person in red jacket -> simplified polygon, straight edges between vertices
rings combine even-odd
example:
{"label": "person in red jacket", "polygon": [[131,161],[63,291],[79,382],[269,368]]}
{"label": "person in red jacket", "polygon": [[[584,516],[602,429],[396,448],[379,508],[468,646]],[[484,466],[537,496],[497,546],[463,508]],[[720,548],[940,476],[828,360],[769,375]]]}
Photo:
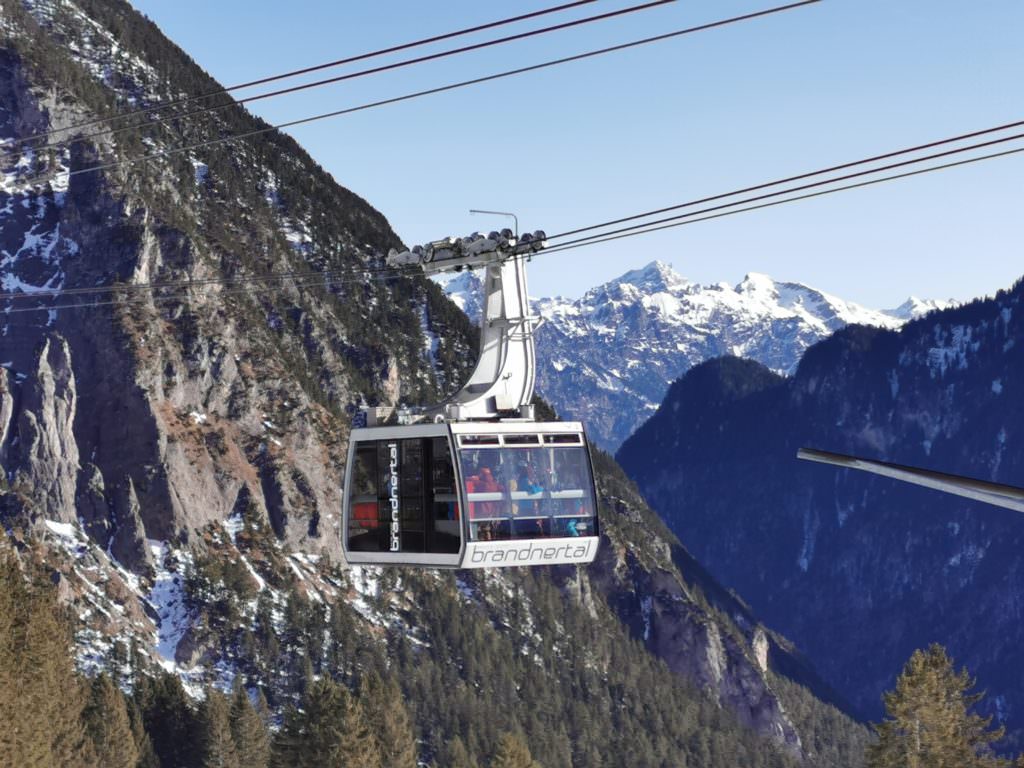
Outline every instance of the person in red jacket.
{"label": "person in red jacket", "polygon": [[[491,469],[485,467],[480,470],[479,481],[476,486],[478,492],[495,493],[502,491],[502,487],[493,476]],[[492,501],[482,503],[483,513],[484,517],[498,517],[501,513],[501,506],[500,502]]]}
{"label": "person in red jacket", "polygon": [[[479,475],[471,475],[465,478],[465,488],[467,497],[478,491]],[[470,500],[468,503],[468,513],[471,520],[481,515],[481,510],[477,503]]]}

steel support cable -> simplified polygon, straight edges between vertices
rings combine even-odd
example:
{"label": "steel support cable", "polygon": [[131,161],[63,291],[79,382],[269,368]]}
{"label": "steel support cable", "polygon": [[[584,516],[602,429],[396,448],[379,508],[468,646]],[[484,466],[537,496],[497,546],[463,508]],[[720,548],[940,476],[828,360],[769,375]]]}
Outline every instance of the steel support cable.
{"label": "steel support cable", "polygon": [[[239,106],[257,101],[295,93],[428,62],[567,29],[673,3],[678,0],[652,0],[643,4],[508,36],[362,70],[237,99],[233,99],[217,105],[202,107],[181,113],[166,116],[160,119],[177,120],[216,112],[235,106]],[[155,125],[151,121],[104,130],[74,137],[74,141],[86,140],[115,135]],[[64,143],[63,141],[32,148],[36,151],[60,148]]]}
{"label": "steel support cable", "polygon": [[[598,233],[574,240],[570,240],[558,245],[568,245],[595,238],[618,234],[645,227],[661,224],[714,212],[720,210],[832,184],[945,157],[1021,139],[1024,139],[1024,132],[1013,135],[915,158],[801,185],[700,209],[699,210]],[[606,227],[606,224],[574,230],[580,232]],[[688,207],[701,201],[681,204],[672,208]]]}
{"label": "steel support cable", "polygon": [[1024,120],[1009,123],[919,145],[829,167],[747,187],[690,201],[571,230],[548,236],[549,240],[558,239],[583,232],[606,227],[684,208],[776,186],[890,158],[1010,129],[1024,126]]}
{"label": "steel support cable", "polygon": [[983,161],[1024,153],[1024,147],[984,155],[884,177],[818,191],[785,199],[768,202],[733,210],[724,211],[701,217],[656,226],[646,229],[605,237],[599,235],[593,236],[600,239],[582,238],[587,242],[573,242],[555,246],[539,252],[535,255],[555,254],[565,251],[636,236],[747,212],[759,210],[824,196],[839,192],[872,186],[882,183],[972,164]]}
{"label": "steel support cable", "polygon": [[571,2],[471,27],[332,61],[254,80],[198,95],[178,99],[130,111],[106,118],[100,118],[15,140],[11,146],[16,146],[42,138],[47,138],[56,134],[88,127],[133,116],[144,115],[160,110],[182,105],[252,87],[278,81],[410,49],[567,10],[596,2],[598,0],[578,0]]}
{"label": "steel support cable", "polygon": [[0,301],[14,299],[79,295],[105,293],[115,291],[134,291],[157,290],[172,288],[196,288],[211,285],[226,285],[238,283],[266,282],[290,279],[298,279],[351,274],[351,269],[347,272],[310,270],[305,272],[293,271],[226,277],[176,280],[145,283],[127,283],[65,289],[40,290],[29,293],[16,292],[0,293]]}
{"label": "steel support cable", "polygon": [[[357,278],[346,277],[346,279],[332,278],[328,273],[319,273],[316,279],[297,281],[289,286],[266,286],[251,288],[234,288],[214,293],[201,294],[205,298],[219,298],[223,296],[266,293],[280,291],[288,287],[297,288],[326,287],[361,284],[415,276],[424,274],[420,269],[405,271],[388,268],[371,272],[367,275]],[[178,301],[186,301],[195,298],[191,293],[184,291],[167,296],[156,296],[149,294],[135,295],[121,299],[107,299],[100,301],[30,307],[22,307],[0,310],[0,314],[10,314],[28,312],[43,312],[70,309],[91,308],[114,306],[131,306]],[[18,298],[24,297],[31,298],[40,294],[19,294]],[[119,286],[109,290],[116,290],[130,286]]]}
{"label": "steel support cable", "polygon": [[682,29],[667,33],[510,70],[406,94],[282,123],[275,125],[148,154],[134,158],[128,158],[72,171],[67,175],[72,176],[174,156],[191,151],[249,138],[274,131],[411,100],[536,71],[671,39],[685,35],[738,23],[822,2],[822,0],[801,0],[801,1]]}
{"label": "steel support cable", "polygon": [[[533,253],[533,258],[646,234],[696,223],[825,196],[839,192],[872,186],[887,182],[972,164],[988,160],[1024,153],[1024,147],[984,155],[884,177],[817,191],[793,197],[707,215],[607,237],[584,238],[585,242],[567,243]],[[190,300],[191,296],[185,293],[164,297],[139,296],[127,299],[48,306],[31,307],[4,310],[4,314],[140,304],[151,301],[155,303]],[[295,283],[293,287],[299,288],[351,284],[364,284],[370,281],[380,281],[422,274],[417,266],[405,272],[391,268],[374,271],[357,279],[337,280],[326,277],[322,272],[319,279]],[[209,295],[215,299],[225,295],[263,293],[281,290],[281,286],[267,286],[257,289],[234,289]]]}
{"label": "steel support cable", "polygon": [[[307,278],[329,278],[336,274],[350,274],[312,270],[307,272],[293,271],[255,275],[141,283],[112,285],[28,292],[0,293],[0,300],[12,300],[71,295],[104,293],[121,290],[128,291],[157,290],[179,287],[189,289],[213,284],[222,285]],[[806,178],[838,168],[844,168],[929,147],[933,147],[968,137],[986,134],[1023,123],[1010,123],[1000,127],[972,132],[955,137],[832,167],[827,169],[788,178],[793,179]],[[997,143],[1022,138],[1022,134],[904,162],[819,182],[817,186],[829,184],[856,176],[882,172],[881,171],[975,149]],[[744,188],[735,192],[726,193],[659,210],[665,211],[731,196],[750,190],[755,190],[782,183],[784,180]],[[570,242],[575,243],[591,240],[603,239],[614,232],[603,232]],[[624,232],[651,226],[661,222],[653,221],[639,224],[616,232]],[[668,221],[689,216],[697,216],[717,209],[707,209],[660,221]],[[762,198],[752,198],[725,205],[720,208],[742,205]],[[788,194],[814,185],[800,187],[783,190],[775,194]],[[579,232],[605,227],[607,223],[572,231]],[[562,243],[542,252],[554,252],[569,243]],[[626,221],[639,217],[627,217],[613,221]]]}

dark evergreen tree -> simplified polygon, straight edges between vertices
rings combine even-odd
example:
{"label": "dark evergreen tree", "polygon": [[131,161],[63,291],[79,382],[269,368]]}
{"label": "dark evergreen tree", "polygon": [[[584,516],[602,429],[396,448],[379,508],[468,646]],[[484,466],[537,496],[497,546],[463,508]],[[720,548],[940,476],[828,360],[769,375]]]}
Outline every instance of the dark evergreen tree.
{"label": "dark evergreen tree", "polygon": [[398,684],[392,679],[385,680],[375,671],[364,677],[360,690],[360,701],[377,743],[377,750],[384,766],[388,768],[417,768],[417,754],[415,733]]}
{"label": "dark evergreen tree", "polygon": [[272,764],[275,768],[385,768],[376,751],[376,742],[366,723],[362,708],[345,687],[325,678],[312,684],[302,703],[302,711],[291,710],[273,743]]}
{"label": "dark evergreen tree", "polygon": [[197,753],[198,731],[195,713],[178,677],[165,671],[154,678],[141,677],[136,686],[135,698],[142,712],[145,729],[149,735],[155,752],[163,766],[180,766],[184,768],[198,764]]}
{"label": "dark evergreen tree", "polygon": [[0,720],[5,724],[0,730],[0,752],[8,764],[33,768],[57,765],[94,766],[95,755],[91,741],[86,733],[83,716],[87,696],[86,687],[73,669],[69,623],[57,604],[54,591],[49,584],[29,583],[13,556],[3,553],[0,557]]}
{"label": "dark evergreen tree", "polygon": [[512,733],[505,733],[500,737],[494,758],[491,763],[491,768],[542,768],[533,758],[528,745],[523,737]]}
{"label": "dark evergreen tree", "polygon": [[446,744],[446,750],[445,761],[441,764],[449,768],[478,768],[478,764],[472,758],[463,740],[458,736],[456,736]]}
{"label": "dark evergreen tree", "polygon": [[101,675],[92,680],[89,702],[84,714],[87,731],[93,743],[99,765],[103,768],[136,768],[140,755],[124,695],[109,677]]}
{"label": "dark evergreen tree", "polygon": [[144,726],[142,713],[135,700],[128,700],[127,707],[134,741],[138,755],[137,768],[161,768],[160,762],[153,747],[152,742]]}
{"label": "dark evergreen tree", "polygon": [[270,759],[270,742],[267,726],[261,714],[254,708],[244,687],[239,681],[235,687],[231,702],[230,715],[231,731],[235,746],[235,750],[239,765],[243,768],[266,768]]}
{"label": "dark evergreen tree", "polygon": [[991,719],[974,714],[972,710],[983,697],[982,693],[971,693],[975,683],[965,668],[957,673],[944,648],[935,643],[926,650],[915,651],[899,676],[894,690],[887,693],[883,697],[888,718],[875,726],[879,740],[868,748],[868,768],[994,768],[1010,764],[994,756],[990,745],[1002,737],[1002,729],[989,730]]}
{"label": "dark evergreen tree", "polygon": [[230,713],[231,707],[226,697],[218,691],[210,689],[207,694],[199,713],[198,720],[202,758],[201,764],[202,768],[239,768],[240,764],[236,752],[236,745],[232,734]]}

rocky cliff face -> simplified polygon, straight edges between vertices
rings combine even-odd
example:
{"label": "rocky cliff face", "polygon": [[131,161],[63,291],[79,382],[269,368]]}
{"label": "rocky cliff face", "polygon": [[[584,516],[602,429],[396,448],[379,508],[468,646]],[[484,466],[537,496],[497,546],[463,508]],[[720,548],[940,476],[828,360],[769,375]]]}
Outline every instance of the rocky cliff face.
{"label": "rocky cliff face", "polygon": [[[430,601],[437,579],[392,580],[390,574],[345,568],[340,550],[340,492],[350,417],[357,405],[432,402],[460,385],[472,363],[474,330],[432,282],[383,274],[383,254],[399,241],[381,214],[330,178],[291,139],[274,133],[232,147],[90,172],[97,162],[130,158],[199,138],[251,129],[261,124],[238,108],[197,120],[177,119],[101,140],[62,133],[53,149],[0,152],[0,303],[0,457],[4,479],[0,503],[5,529],[21,548],[36,540],[79,618],[79,663],[88,670],[118,669],[129,646],[138,649],[137,664],[173,669],[187,682],[229,685],[235,674],[263,689],[278,709],[289,703],[309,665],[325,675],[356,669],[361,642],[386,655],[393,633],[438,620],[415,607]],[[608,505],[604,560],[589,573],[543,573],[567,604],[587,606],[594,630],[614,620],[621,654],[629,631],[680,675],[677,690],[689,679],[778,747],[765,747],[779,766],[801,755],[801,740],[755,649],[765,631],[720,609],[680,570],[678,547],[639,500],[623,501],[621,491]],[[126,4],[112,0],[2,2],[0,66],[0,139],[18,139],[171,96],[216,90],[218,86]],[[347,653],[292,653],[293,605],[314,606],[304,637],[336,636]],[[480,616],[509,632],[493,601],[517,587],[516,575],[500,574],[474,593]],[[775,669],[790,663],[813,674],[786,650]],[[103,294],[74,294],[75,288],[111,287]],[[366,586],[394,580],[391,590]],[[315,278],[264,277],[299,273]]]}
{"label": "rocky cliff face", "polygon": [[1020,432],[1024,358],[1021,351],[1023,282],[997,296],[910,322],[899,333],[853,326],[809,349],[792,379],[783,379],[752,362],[724,358],[696,367],[673,386],[658,412],[620,450],[618,458],[671,527],[714,575],[743,595],[766,621],[793,638],[836,688],[871,717],[880,714],[880,693],[889,687],[912,650],[936,641],[946,644],[957,661],[976,673],[995,717],[1017,733],[1024,725],[1024,662],[1019,614],[1024,600],[1024,527],[1015,513],[874,477],[795,461],[799,446],[817,447],[1024,486],[1024,452]]}
{"label": "rocky cliff face", "polygon": [[[592,289],[577,301],[558,297],[535,299],[533,308],[545,321],[538,331],[538,391],[565,417],[584,421],[593,440],[602,447],[613,452],[657,408],[672,381],[703,360],[726,354],[751,358],[780,373],[792,373],[805,349],[851,322],[889,328],[951,303],[911,298],[895,310],[873,311],[798,283],[778,282],[765,275],[751,274],[735,287],[724,283],[705,286],[687,281],[662,262],[654,262]],[[463,273],[442,281],[447,293],[472,318],[479,316],[478,279],[473,273]]]}
{"label": "rocky cliff face", "polygon": [[[91,529],[116,534],[119,516],[128,524],[136,507],[146,538],[188,539],[196,529],[229,516],[242,492],[266,513],[282,540],[337,553],[338,508],[346,409],[359,402],[391,402],[435,391],[439,378],[459,376],[423,354],[416,315],[428,316],[441,297],[424,282],[403,285],[400,330],[417,329],[408,339],[380,337],[369,345],[357,341],[367,323],[387,327],[391,292],[382,281],[363,279],[378,251],[397,241],[380,214],[335,185],[293,147],[249,147],[269,153],[266,162],[236,163],[228,156],[208,158],[200,183],[190,162],[184,180],[170,167],[134,167],[114,175],[74,172],[94,162],[95,153],[76,140],[45,158],[29,150],[7,156],[2,220],[3,283],[5,290],[4,364],[15,384],[17,451],[8,450],[8,472],[35,491],[36,511],[61,522],[74,521],[76,487],[93,501]],[[36,134],[83,118],[85,106],[56,97],[51,104],[34,97],[23,62],[9,52],[5,57],[6,110],[0,132],[7,137]],[[30,6],[52,36],[78,41],[76,62],[90,70],[117,59],[111,32],[84,24],[82,9]],[[193,280],[312,270],[344,274],[337,282],[255,284],[243,293],[224,284],[191,290],[133,291],[131,286],[156,281]],[[310,174],[314,186],[342,213],[337,222],[315,221],[306,200],[289,201],[278,180],[289,173]],[[147,61],[125,54],[113,93],[124,99],[167,84],[152,83]],[[125,291],[80,299],[49,296],[47,290],[125,283]]]}

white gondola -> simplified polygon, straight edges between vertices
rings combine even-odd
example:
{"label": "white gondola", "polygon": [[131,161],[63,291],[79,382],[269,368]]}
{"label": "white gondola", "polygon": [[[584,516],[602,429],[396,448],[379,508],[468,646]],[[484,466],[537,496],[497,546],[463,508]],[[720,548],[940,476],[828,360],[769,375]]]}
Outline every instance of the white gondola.
{"label": "white gondola", "polygon": [[584,435],[580,423],[475,423],[469,422],[354,429],[346,475],[351,478],[346,506],[346,554],[350,563],[462,567],[576,563],[592,561],[597,549],[597,520],[591,466]]}
{"label": "white gondola", "polygon": [[535,422],[532,405],[535,367],[533,332],[539,320],[529,314],[523,261],[546,244],[540,231],[518,243],[508,231],[440,241],[402,253],[392,253],[387,261],[394,265],[419,264],[427,274],[475,266],[485,268],[479,363],[465,386],[448,402],[413,414],[393,409],[369,409],[367,427],[352,429],[344,490],[344,550],[349,563],[463,568],[591,563],[597,555],[599,536],[597,505],[590,454],[582,425],[577,422]]}

